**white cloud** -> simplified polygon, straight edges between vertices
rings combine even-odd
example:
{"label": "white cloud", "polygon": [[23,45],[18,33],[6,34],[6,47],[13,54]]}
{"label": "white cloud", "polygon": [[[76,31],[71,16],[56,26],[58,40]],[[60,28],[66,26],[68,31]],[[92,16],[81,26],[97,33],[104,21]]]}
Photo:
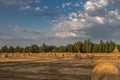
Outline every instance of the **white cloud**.
{"label": "white cloud", "polygon": [[55,37],[62,38],[75,37],[76,37],[89,38],[89,35],[88,37],[84,31],[76,32],[78,31],[71,32],[73,31],[69,32],[65,31],[67,32],[57,32],[55,35],[57,36]]}
{"label": "white cloud", "polygon": [[69,2],[68,3],[64,3],[62,4],[62,8],[64,8],[69,6],[73,3]]}
{"label": "white cloud", "polygon": [[1,2],[8,6],[13,6],[14,5],[19,6],[22,10],[25,9],[29,9],[30,8],[32,3],[40,3],[40,0],[1,0]]}
{"label": "white cloud", "polygon": [[90,10],[94,10],[95,8],[94,4],[90,1],[88,1],[85,6],[85,10],[88,10],[86,11]]}
{"label": "white cloud", "polygon": [[44,9],[48,9],[48,6],[44,6]]}
{"label": "white cloud", "polygon": [[75,7],[79,7],[81,5],[79,3],[75,3],[74,5]]}
{"label": "white cloud", "polygon": [[105,23],[105,19],[103,17],[95,16],[95,19],[98,23],[103,24]]}
{"label": "white cloud", "polygon": [[62,8],[65,8],[65,3],[63,3],[62,6]]}
{"label": "white cloud", "polygon": [[9,25],[9,26],[13,31],[18,32],[23,32],[35,34],[39,34],[43,32],[42,31],[38,29],[25,29],[22,27],[18,25]]}
{"label": "white cloud", "polygon": [[18,32],[23,31],[23,28],[19,27],[21,26],[15,25],[8,25],[13,31]]}
{"label": "white cloud", "polygon": [[20,8],[23,10],[30,9],[31,7],[32,6],[28,5]]}
{"label": "white cloud", "polygon": [[65,6],[69,6],[73,3],[69,2],[65,4],[67,5]]}
{"label": "white cloud", "polygon": [[40,30],[28,29],[24,29],[25,32],[34,33],[39,34],[43,31]]}
{"label": "white cloud", "polygon": [[71,32],[59,32],[55,34],[57,35],[56,36],[60,38],[71,37],[76,37],[77,35],[75,33]]}
{"label": "white cloud", "polygon": [[[68,16],[63,16],[62,18],[60,17],[56,23],[55,21],[54,30],[56,31],[56,35],[64,38],[69,37],[76,37],[80,36],[79,37],[83,36],[87,38],[87,37],[102,38],[111,38],[109,37],[113,38],[114,36],[113,34],[119,33],[120,27],[119,29],[120,21],[120,6],[117,5],[120,4],[120,0],[88,0],[84,5],[84,10],[83,12],[79,11],[75,12],[71,12]],[[64,9],[65,5],[65,3],[63,6]],[[113,7],[112,9],[109,7]],[[74,32],[74,36],[73,34]]]}
{"label": "white cloud", "polygon": [[36,7],[35,10],[35,11],[39,11],[40,9],[40,7]]}
{"label": "white cloud", "polygon": [[108,4],[108,1],[106,0],[98,0],[100,1],[96,0],[91,0],[87,1],[84,7],[86,11],[93,11],[105,8]]}

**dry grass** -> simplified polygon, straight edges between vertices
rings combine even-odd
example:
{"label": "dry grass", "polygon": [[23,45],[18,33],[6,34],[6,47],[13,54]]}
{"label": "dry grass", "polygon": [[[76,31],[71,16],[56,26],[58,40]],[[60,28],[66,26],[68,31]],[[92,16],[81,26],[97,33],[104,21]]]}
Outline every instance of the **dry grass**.
{"label": "dry grass", "polygon": [[120,80],[119,74],[120,74],[118,67],[111,63],[105,62],[101,63],[100,63],[97,65],[96,66],[93,70],[92,73],[92,80]]}
{"label": "dry grass", "polygon": [[5,54],[7,53],[1,53],[0,56],[0,58],[5,59],[5,58],[14,59],[43,59],[47,58],[52,59],[87,59],[100,58],[104,58],[108,57],[106,58],[118,59],[120,56],[120,54],[110,53],[11,53]]}

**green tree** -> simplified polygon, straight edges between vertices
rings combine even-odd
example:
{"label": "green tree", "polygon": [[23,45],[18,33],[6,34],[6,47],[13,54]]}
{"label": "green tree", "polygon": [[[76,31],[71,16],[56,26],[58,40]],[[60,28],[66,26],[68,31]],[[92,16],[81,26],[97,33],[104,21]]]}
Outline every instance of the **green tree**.
{"label": "green tree", "polygon": [[83,46],[84,52],[89,53],[93,52],[92,51],[93,44],[89,39],[84,41],[84,45]]}
{"label": "green tree", "polygon": [[92,53],[99,53],[99,45],[98,44],[94,44],[93,46]]}
{"label": "green tree", "polygon": [[40,48],[40,52],[48,52],[48,47],[44,42]]}
{"label": "green tree", "polygon": [[32,48],[30,46],[26,46],[28,47],[25,47],[24,51],[25,53],[29,53],[32,52]]}
{"label": "green tree", "polygon": [[75,52],[82,52],[83,43],[79,41],[74,43]]}
{"label": "green tree", "polygon": [[105,53],[108,53],[109,51],[109,42],[107,40],[104,47],[105,51]]}
{"label": "green tree", "polygon": [[116,44],[110,40],[109,45],[109,51],[110,53],[114,51]]}
{"label": "green tree", "polygon": [[66,47],[65,46],[60,46],[59,49],[58,53],[59,52],[66,52]]}
{"label": "green tree", "polygon": [[10,46],[8,50],[9,53],[14,53],[15,51],[14,47],[12,46]]}
{"label": "green tree", "polygon": [[103,40],[100,40],[99,47],[99,52],[102,53],[104,52],[104,45]]}
{"label": "green tree", "polygon": [[34,45],[31,45],[31,52],[34,53],[39,53],[40,51],[39,45],[38,47],[35,43]]}
{"label": "green tree", "polygon": [[8,52],[8,48],[6,44],[5,46],[2,47],[1,50],[2,53]]}
{"label": "green tree", "polygon": [[15,48],[15,52],[18,53],[23,53],[24,51],[25,50],[21,47],[18,46]]}
{"label": "green tree", "polygon": [[74,52],[74,45],[72,44],[68,44],[67,47],[67,52]]}
{"label": "green tree", "polygon": [[52,52],[58,52],[59,51],[58,47],[54,46],[53,45]]}

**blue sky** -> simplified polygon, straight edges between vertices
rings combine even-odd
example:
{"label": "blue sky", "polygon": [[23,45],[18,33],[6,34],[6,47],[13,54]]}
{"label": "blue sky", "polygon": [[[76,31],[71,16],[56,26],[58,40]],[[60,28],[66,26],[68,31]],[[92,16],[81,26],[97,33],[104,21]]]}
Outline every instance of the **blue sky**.
{"label": "blue sky", "polygon": [[32,44],[36,44],[41,45],[39,44],[45,43],[49,45],[63,45],[76,42],[77,41],[88,39],[88,38],[94,41],[105,40],[112,40],[116,42],[119,42],[120,36],[120,8],[119,3],[120,5],[120,0],[0,0],[0,46],[6,45],[10,45],[17,46],[15,45],[23,46],[27,46]]}

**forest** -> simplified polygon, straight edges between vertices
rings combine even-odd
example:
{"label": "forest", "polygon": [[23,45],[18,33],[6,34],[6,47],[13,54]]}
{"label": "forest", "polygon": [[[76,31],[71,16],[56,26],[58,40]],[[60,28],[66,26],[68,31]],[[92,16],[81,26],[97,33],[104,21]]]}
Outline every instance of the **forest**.
{"label": "forest", "polygon": [[73,44],[68,44],[65,46],[61,46],[47,45],[44,43],[40,46],[36,45],[38,44],[33,44],[30,46],[23,47],[17,46],[16,47],[10,46],[9,47],[6,45],[2,47],[1,46],[0,53],[40,53],[45,52],[43,53],[52,52],[57,53],[57,52],[61,53],[62,52],[77,53],[112,53],[114,50],[117,45],[117,47],[120,52],[120,45],[115,43],[116,42],[110,41],[112,40],[104,42],[103,40],[100,40],[99,43],[95,43],[88,39],[86,41],[85,39],[82,43],[82,41],[78,41]]}

